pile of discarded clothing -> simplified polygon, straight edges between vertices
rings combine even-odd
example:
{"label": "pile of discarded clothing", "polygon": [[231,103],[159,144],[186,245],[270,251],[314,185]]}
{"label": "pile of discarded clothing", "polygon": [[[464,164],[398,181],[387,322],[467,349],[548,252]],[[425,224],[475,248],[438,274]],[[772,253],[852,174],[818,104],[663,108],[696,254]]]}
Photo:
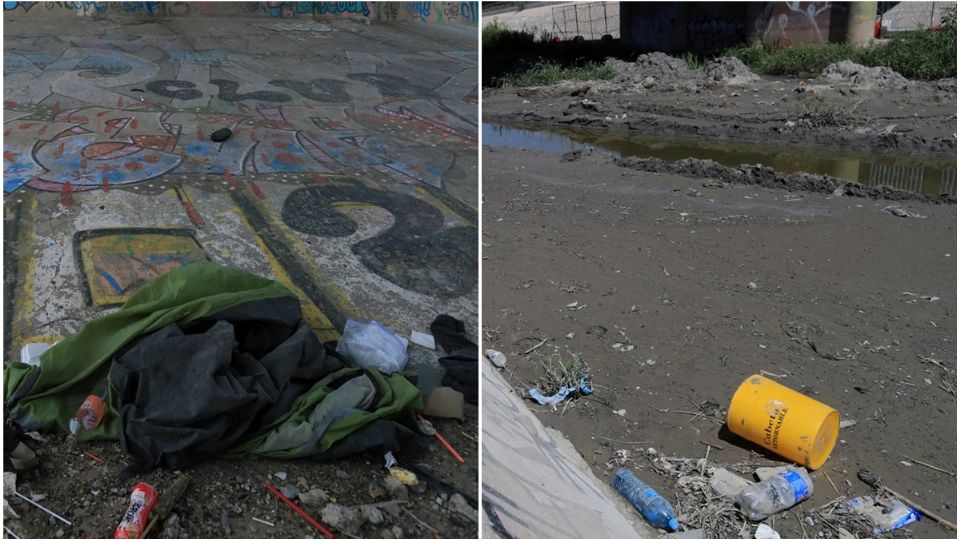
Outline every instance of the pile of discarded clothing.
{"label": "pile of discarded clothing", "polygon": [[[371,449],[403,451],[415,445],[416,413],[424,404],[413,373],[358,367],[337,353],[330,344],[322,344],[302,320],[299,301],[283,285],[239,270],[202,262],[176,269],[143,286],[118,310],[92,322],[44,353],[38,365],[14,363],[4,371],[6,417],[26,431],[75,432],[79,440],[117,439],[140,471],[157,467],[184,468],[217,456],[333,459]],[[103,410],[93,425],[77,425],[77,410],[88,403],[101,403]]]}

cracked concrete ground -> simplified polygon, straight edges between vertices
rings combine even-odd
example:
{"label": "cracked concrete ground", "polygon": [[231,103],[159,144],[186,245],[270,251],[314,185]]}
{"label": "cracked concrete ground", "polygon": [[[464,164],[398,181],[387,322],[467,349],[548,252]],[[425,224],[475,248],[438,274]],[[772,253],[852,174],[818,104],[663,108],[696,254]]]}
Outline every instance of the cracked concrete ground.
{"label": "cracked concrete ground", "polygon": [[[415,329],[425,332],[438,313],[450,314],[477,328],[477,30],[471,26],[270,19],[266,17],[157,17],[141,21],[6,16],[4,40],[4,317],[5,363],[16,360],[24,343],[59,340],[118,306],[145,281],[183,264],[202,258],[280,280],[301,299],[306,320],[322,339],[336,339],[347,317],[373,318],[404,335]],[[476,496],[476,451],[456,432],[477,433],[476,408],[468,406],[466,424],[440,422],[469,463],[464,470],[448,466],[449,455],[438,453],[422,457],[449,482]],[[77,478],[69,488],[57,482],[78,464],[60,463],[32,487],[47,491],[51,505],[69,514],[69,500],[83,498],[90,482]],[[438,494],[429,492],[410,509],[446,536],[475,535],[475,529],[455,523],[445,514],[425,515]],[[312,530],[294,515],[288,519],[276,508],[277,529],[233,527],[233,536],[304,536]],[[380,468],[367,457],[342,465],[364,480],[337,481],[346,501],[363,491]],[[196,516],[219,511],[200,488],[186,496],[197,502],[200,514],[180,515],[195,526],[188,535],[224,535],[221,529]],[[302,472],[309,484],[333,471],[332,467],[304,463]],[[282,465],[267,462],[242,468],[241,474],[257,479]],[[41,519],[25,523],[25,533],[53,535],[56,528]],[[218,462],[197,473],[215,480],[237,466]],[[221,144],[210,140],[211,132],[231,128],[232,136]],[[123,512],[112,499],[104,526]],[[119,461],[123,456],[111,445],[100,450]],[[96,522],[80,532],[105,535]],[[426,531],[410,520],[406,535]],[[397,534],[387,528],[363,533],[373,535]],[[436,353],[423,354],[424,361],[435,363]],[[99,476],[88,481],[115,485]]]}

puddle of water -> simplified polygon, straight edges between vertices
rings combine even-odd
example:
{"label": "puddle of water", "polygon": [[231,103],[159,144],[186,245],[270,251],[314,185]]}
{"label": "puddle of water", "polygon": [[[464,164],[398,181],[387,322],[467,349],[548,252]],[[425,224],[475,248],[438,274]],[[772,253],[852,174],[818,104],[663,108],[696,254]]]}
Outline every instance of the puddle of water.
{"label": "puddle of water", "polygon": [[482,128],[483,144],[498,147],[522,148],[558,153],[594,148],[594,152],[619,157],[656,157],[670,162],[688,158],[709,159],[728,166],[759,163],[783,173],[802,172],[828,175],[872,186],[884,185],[908,191],[934,195],[945,193],[956,195],[956,159],[930,156],[894,155],[791,146],[781,146],[747,143],[664,137],[630,133],[536,126],[493,124],[484,123]]}

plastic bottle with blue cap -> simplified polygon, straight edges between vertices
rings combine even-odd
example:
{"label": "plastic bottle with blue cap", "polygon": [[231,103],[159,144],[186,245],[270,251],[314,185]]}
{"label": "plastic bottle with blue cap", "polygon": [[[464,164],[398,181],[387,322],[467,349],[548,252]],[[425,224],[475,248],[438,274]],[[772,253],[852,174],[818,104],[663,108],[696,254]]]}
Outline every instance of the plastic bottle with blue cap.
{"label": "plastic bottle with blue cap", "polygon": [[646,521],[658,528],[670,531],[678,531],[679,523],[675,516],[675,511],[668,501],[661,496],[650,486],[636,477],[630,470],[622,468],[617,471],[612,481],[613,488],[627,499],[637,511],[641,513]]}

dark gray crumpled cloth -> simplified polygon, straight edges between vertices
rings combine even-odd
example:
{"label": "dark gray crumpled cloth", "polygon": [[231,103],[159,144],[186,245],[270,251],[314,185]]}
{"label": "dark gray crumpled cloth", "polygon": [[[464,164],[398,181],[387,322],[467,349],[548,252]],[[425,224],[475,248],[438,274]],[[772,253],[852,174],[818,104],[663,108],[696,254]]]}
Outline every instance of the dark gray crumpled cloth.
{"label": "dark gray crumpled cloth", "polygon": [[344,367],[340,360],[327,354],[313,333],[302,321],[299,302],[295,298],[284,297],[244,303],[187,325],[173,324],[141,338],[117,355],[111,368],[110,381],[117,391],[121,421],[120,445],[134,459],[138,470],[149,470],[156,467],[184,468],[214,457],[239,444],[263,433],[267,426],[287,413],[297,397],[326,375]]}

